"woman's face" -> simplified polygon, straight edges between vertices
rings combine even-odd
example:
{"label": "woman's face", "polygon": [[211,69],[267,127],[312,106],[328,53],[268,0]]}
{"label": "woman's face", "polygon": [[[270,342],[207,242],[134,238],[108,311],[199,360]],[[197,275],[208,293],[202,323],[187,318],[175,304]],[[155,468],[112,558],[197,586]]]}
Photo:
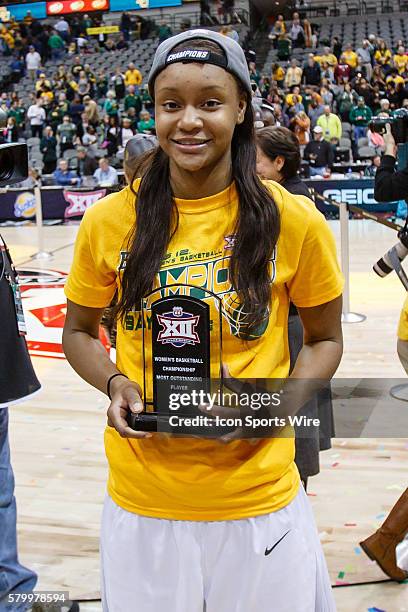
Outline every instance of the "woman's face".
{"label": "woman's face", "polygon": [[257,146],[257,156],[256,171],[260,178],[265,179],[273,180],[277,182],[281,182],[282,178],[281,170],[284,164],[284,160],[281,156],[277,156],[273,161],[267,156],[265,154],[259,146]]}
{"label": "woman's face", "polygon": [[194,172],[206,169],[210,171],[224,159],[230,171],[231,142],[236,125],[243,122],[246,105],[246,95],[240,94],[234,77],[220,67],[209,64],[191,63],[187,64],[177,63],[169,66],[158,75],[155,85],[155,116],[157,136],[161,147],[179,170]]}

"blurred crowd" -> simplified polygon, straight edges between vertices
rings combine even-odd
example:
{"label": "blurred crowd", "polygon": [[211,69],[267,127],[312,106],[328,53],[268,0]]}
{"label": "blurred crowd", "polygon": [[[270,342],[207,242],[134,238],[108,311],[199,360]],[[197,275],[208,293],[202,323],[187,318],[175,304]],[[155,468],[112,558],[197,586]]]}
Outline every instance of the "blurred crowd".
{"label": "blurred crowd", "polygon": [[[95,38],[88,35],[87,28],[101,24],[100,17],[61,17],[51,25],[32,18],[29,11],[23,22],[3,24],[0,35],[3,55],[10,57],[11,82],[9,88],[0,95],[0,107],[7,115],[7,126],[0,131],[0,142],[16,142],[24,137],[30,139],[33,165],[44,175],[53,175],[55,184],[84,185],[87,175],[108,185],[118,180],[116,170],[122,167],[124,147],[134,133],[155,134],[154,106],[146,87],[146,77],[132,61],[123,72],[114,62],[115,52],[128,47],[130,37],[154,37],[159,42],[174,34],[166,22],[155,24],[123,12],[117,36],[101,34]],[[391,49],[387,42],[371,35],[356,48],[338,38],[324,43],[306,20],[301,21],[295,12],[287,23],[280,14],[270,28],[268,39],[277,56],[270,74],[263,73],[256,61],[257,49],[248,37],[244,45],[251,76],[257,127],[277,124],[291,129],[299,142],[308,175],[328,177],[336,162],[352,163],[358,160],[367,161],[366,176],[374,173],[384,144],[382,136],[368,129],[373,116],[392,116],[395,110],[408,105],[408,55],[402,40]],[[101,70],[95,73],[87,60],[88,54],[96,50],[113,55],[111,73]],[[221,34],[240,40],[232,24],[235,11],[224,8],[220,16],[226,23],[220,27]],[[31,89],[24,104],[13,87],[24,77],[30,78]],[[294,49],[305,49],[301,61],[292,55]],[[210,14],[202,2],[201,12]],[[50,58],[55,61],[48,67]]]}
{"label": "blurred crowd", "polygon": [[[254,93],[254,98],[258,111],[258,125],[269,125],[274,121],[292,130],[298,138],[304,159],[308,164],[311,175],[329,176],[335,161],[343,160],[344,164],[359,160],[367,161],[366,175],[373,175],[379,162],[378,155],[384,150],[384,141],[381,135],[369,129],[373,117],[392,117],[395,111],[403,107],[408,108],[408,54],[402,39],[393,48],[385,41],[372,34],[354,49],[351,44],[336,37],[331,41],[319,41],[317,29],[314,33],[307,20],[301,21],[298,13],[294,13],[291,21],[286,23],[280,14],[270,28],[269,39],[277,51],[277,61],[273,62],[271,74],[262,74],[254,61],[249,63]],[[304,49],[304,60],[300,61],[293,54],[293,49]]]}

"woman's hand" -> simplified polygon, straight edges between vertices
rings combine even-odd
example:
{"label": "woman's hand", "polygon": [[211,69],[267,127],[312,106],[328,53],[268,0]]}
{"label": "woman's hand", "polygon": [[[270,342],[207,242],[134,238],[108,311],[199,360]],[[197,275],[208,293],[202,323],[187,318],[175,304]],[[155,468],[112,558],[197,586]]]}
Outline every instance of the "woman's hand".
{"label": "woman's hand", "polygon": [[149,438],[153,435],[148,432],[133,430],[128,424],[126,418],[129,411],[135,414],[141,413],[144,409],[143,402],[141,398],[141,389],[139,385],[123,376],[117,376],[110,382],[111,394],[112,400],[107,412],[107,418],[108,426],[112,427],[124,438]]}

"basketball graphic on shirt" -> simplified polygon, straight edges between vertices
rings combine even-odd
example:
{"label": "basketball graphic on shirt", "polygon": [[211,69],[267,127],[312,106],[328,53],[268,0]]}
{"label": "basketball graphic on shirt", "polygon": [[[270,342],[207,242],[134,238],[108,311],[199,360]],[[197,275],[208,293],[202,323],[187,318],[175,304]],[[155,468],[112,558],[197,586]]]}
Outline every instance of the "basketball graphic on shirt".
{"label": "basketball graphic on shirt", "polygon": [[227,321],[232,335],[243,340],[249,341],[258,340],[265,332],[267,328],[269,320],[269,310],[266,311],[264,319],[259,325],[254,328],[248,329],[248,323],[249,317],[248,313],[244,310],[244,306],[240,302],[237,293],[234,291],[223,295],[221,299],[222,300],[223,316]]}

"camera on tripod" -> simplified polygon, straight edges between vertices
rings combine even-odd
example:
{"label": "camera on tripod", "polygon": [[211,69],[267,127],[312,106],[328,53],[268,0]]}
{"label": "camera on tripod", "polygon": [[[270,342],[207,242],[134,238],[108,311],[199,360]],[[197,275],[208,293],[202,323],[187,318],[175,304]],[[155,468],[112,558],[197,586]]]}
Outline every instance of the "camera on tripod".
{"label": "camera on tripod", "polygon": [[[26,179],[28,175],[28,146],[24,143],[7,143],[0,145],[0,187],[16,184]],[[6,124],[7,120],[7,116],[4,111],[0,111],[0,128],[3,128]]]}
{"label": "camera on tripod", "polygon": [[408,109],[402,108],[395,111],[394,112],[392,117],[375,117],[370,121],[369,126],[370,131],[376,133],[383,135],[386,133],[386,125],[390,123],[392,134],[396,144],[402,144],[408,142]]}

